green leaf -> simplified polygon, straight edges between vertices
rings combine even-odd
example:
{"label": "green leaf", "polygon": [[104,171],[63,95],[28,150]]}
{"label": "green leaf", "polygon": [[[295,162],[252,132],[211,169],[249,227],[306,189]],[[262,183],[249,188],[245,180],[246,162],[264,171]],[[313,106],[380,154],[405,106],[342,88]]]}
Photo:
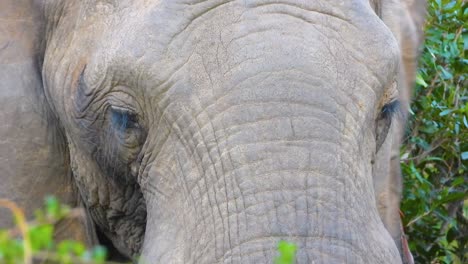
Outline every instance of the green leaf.
{"label": "green leaf", "polygon": [[454,192],[447,195],[441,199],[439,201],[440,204],[443,204],[456,201],[461,200],[468,196],[468,193],[462,192]]}
{"label": "green leaf", "polygon": [[45,204],[46,202],[46,211],[48,216],[54,219],[56,219],[59,217],[60,213],[60,207],[59,202],[56,197],[52,196],[47,196],[46,199]]}
{"label": "green leaf", "polygon": [[455,7],[456,3],[456,1],[450,1],[449,3],[444,6],[444,10],[446,11],[450,11],[451,10]]}
{"label": "green leaf", "polygon": [[52,246],[53,232],[53,226],[51,225],[43,225],[39,226],[33,227],[29,229],[29,234],[31,241],[33,251],[38,251],[50,248]]}
{"label": "green leaf", "polygon": [[[467,33],[463,33],[465,34],[462,34],[463,41],[464,45],[463,43],[464,50],[468,50],[468,35]],[[468,11],[468,9],[465,10]]]}
{"label": "green leaf", "polygon": [[464,160],[468,160],[468,152],[462,152],[461,155],[461,159]]}
{"label": "green leaf", "polygon": [[416,137],[412,139],[417,145],[425,150],[429,150],[430,149],[430,145],[427,142],[427,141],[420,137]]}
{"label": "green leaf", "polygon": [[428,85],[423,78],[419,72],[418,72],[416,76],[416,83],[426,88]]}
{"label": "green leaf", "polygon": [[444,116],[449,114],[454,111],[450,109],[446,109],[448,110],[445,110],[441,112],[440,112],[439,116]]}
{"label": "green leaf", "polygon": [[465,179],[462,177],[458,177],[452,182],[452,186],[455,187],[465,182]]}
{"label": "green leaf", "polygon": [[79,257],[83,256],[86,252],[86,249],[84,245],[79,242],[70,240],[64,240],[58,244],[57,251],[60,261],[65,264],[71,264],[74,257]]}
{"label": "green leaf", "polygon": [[107,251],[105,247],[99,246],[95,246],[92,252],[92,258],[94,262],[99,263],[103,263],[106,259],[107,255]]}
{"label": "green leaf", "polygon": [[295,261],[295,255],[297,250],[297,246],[293,243],[289,243],[283,240],[278,243],[278,251],[280,255],[275,259],[275,264],[293,264]]}
{"label": "green leaf", "polygon": [[420,131],[421,131],[428,134],[432,134],[438,131],[438,129],[435,125],[431,124],[432,125],[427,125],[421,128]]}
{"label": "green leaf", "polygon": [[441,75],[444,80],[448,80],[453,78],[453,75],[443,67],[439,65],[438,66],[437,68],[441,71]]}

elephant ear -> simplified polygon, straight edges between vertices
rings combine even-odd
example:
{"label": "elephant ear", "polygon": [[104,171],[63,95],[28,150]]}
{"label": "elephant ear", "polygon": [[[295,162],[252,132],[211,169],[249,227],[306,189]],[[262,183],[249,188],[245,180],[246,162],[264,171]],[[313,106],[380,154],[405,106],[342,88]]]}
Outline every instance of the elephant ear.
{"label": "elephant ear", "polygon": [[[34,210],[42,205],[46,195],[53,195],[62,201],[75,208],[80,202],[71,177],[65,141],[61,135],[59,126],[52,112],[48,107],[43,87],[40,68],[42,55],[42,37],[44,33],[44,20],[40,1],[26,0],[1,0],[0,5],[0,183],[0,199],[7,199],[13,201],[25,211],[27,217],[31,217]],[[91,222],[85,216],[62,221],[58,223],[56,237],[60,239],[75,239],[85,242],[89,245],[94,244],[96,240]],[[4,208],[0,208],[0,228],[11,228],[13,224],[11,214]]]}
{"label": "elephant ear", "polygon": [[426,0],[402,0],[404,16],[402,22],[402,26],[401,33],[402,37],[401,44],[401,50],[404,73],[406,83],[405,84],[407,88],[405,93],[401,95],[409,103],[412,92],[412,88],[414,84],[417,68],[417,64],[424,39],[424,26],[426,15],[426,7],[427,5]]}
{"label": "elephant ear", "polygon": [[424,38],[423,32],[427,5],[426,0],[370,0],[379,3],[373,5],[377,7],[376,11],[383,21],[393,33],[400,46],[402,66],[401,76],[402,82],[399,86],[400,96],[400,101],[405,111],[409,110],[408,109],[411,92],[414,83],[417,67],[417,63],[420,53],[420,48]]}
{"label": "elephant ear", "polygon": [[[426,0],[371,0],[371,4],[378,15],[392,32],[400,46],[401,62],[401,68],[398,82],[399,100],[402,112],[404,117],[409,108],[410,97],[415,78],[417,67],[417,62],[420,52],[420,47],[423,41],[423,29],[426,11]],[[399,151],[406,121],[405,118],[395,118],[392,123],[386,138],[376,157],[373,168],[374,184],[376,200],[380,216],[385,226],[393,238],[399,250],[404,263],[413,263],[413,261],[402,226],[399,209],[402,191],[402,178],[400,164]]]}

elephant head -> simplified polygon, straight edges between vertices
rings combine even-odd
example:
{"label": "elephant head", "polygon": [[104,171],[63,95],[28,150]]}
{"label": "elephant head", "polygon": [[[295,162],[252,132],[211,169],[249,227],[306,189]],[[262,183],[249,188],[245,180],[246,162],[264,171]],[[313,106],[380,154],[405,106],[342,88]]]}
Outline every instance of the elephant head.
{"label": "elephant head", "polygon": [[400,1],[385,4],[359,0],[333,2],[323,1],[218,0],[198,1],[193,0],[75,1],[35,1],[42,21],[40,55],[44,96],[65,138],[63,147],[68,155],[74,184],[95,225],[121,253],[151,263],[271,263],[279,240],[285,239],[298,245],[297,263],[401,263],[398,248],[381,219],[375,198],[374,175],[376,158],[387,137],[402,85],[401,47],[393,25],[398,22]]}

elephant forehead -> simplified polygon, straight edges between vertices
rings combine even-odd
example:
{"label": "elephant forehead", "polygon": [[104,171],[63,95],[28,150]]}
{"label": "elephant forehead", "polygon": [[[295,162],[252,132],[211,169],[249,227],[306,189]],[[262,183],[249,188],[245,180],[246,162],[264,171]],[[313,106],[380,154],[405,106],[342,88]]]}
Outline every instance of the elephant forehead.
{"label": "elephant forehead", "polygon": [[[150,1],[146,0],[123,4],[107,23],[113,27],[100,36],[102,53],[107,58],[137,58],[139,62],[152,66],[146,68],[160,80],[165,80],[189,61],[203,60],[206,71],[222,71],[226,74],[244,68],[245,62],[258,65],[265,70],[264,62],[257,58],[268,57],[270,65],[281,67],[295,67],[315,70],[314,74],[321,74],[316,68],[340,74],[354,70],[358,73],[374,75],[379,83],[386,83],[385,77],[395,69],[398,48],[392,35],[374,13],[366,1],[362,4],[357,1],[341,2],[331,5],[322,1],[265,1]],[[124,59],[121,63],[128,64],[128,60]]]}

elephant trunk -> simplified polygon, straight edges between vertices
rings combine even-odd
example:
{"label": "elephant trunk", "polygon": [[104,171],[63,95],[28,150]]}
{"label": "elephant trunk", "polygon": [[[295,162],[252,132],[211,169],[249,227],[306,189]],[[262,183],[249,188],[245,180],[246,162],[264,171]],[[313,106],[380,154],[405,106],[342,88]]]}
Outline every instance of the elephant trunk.
{"label": "elephant trunk", "polygon": [[[302,90],[284,78],[278,79],[271,78],[269,85],[271,96],[264,96],[255,103],[243,103],[223,105],[224,111],[214,111],[188,117],[184,122],[193,123],[193,131],[172,131],[180,134],[165,140],[167,149],[163,149],[148,171],[144,186],[152,186],[145,192],[148,203],[148,220],[142,257],[151,263],[272,263],[277,254],[276,248],[280,239],[292,242],[298,246],[297,263],[400,263],[399,254],[388,233],[382,225],[375,206],[371,173],[370,152],[360,144],[365,137],[360,126],[345,124],[354,119],[329,96],[321,96],[320,101],[312,95],[314,88],[306,90],[301,82]],[[243,94],[234,94],[235,100],[243,100]],[[301,103],[300,90],[306,98],[307,103]],[[321,104],[322,108],[318,109],[316,104]]]}
{"label": "elephant trunk", "polygon": [[[324,169],[312,165],[315,164],[331,164],[340,159],[322,151],[316,156],[309,155],[305,150],[291,146],[292,142],[263,145],[253,145],[249,148],[231,153],[233,164],[237,157],[253,155],[259,159],[252,159],[249,165],[237,164],[234,169],[225,168],[226,172],[217,176],[211,175],[189,188],[191,194],[181,196],[178,206],[171,202],[173,208],[170,215],[161,215],[149,207],[147,231],[143,255],[156,263],[272,263],[277,253],[276,248],[280,239],[297,244],[297,263],[379,263],[390,259],[392,263],[399,263],[399,255],[388,234],[380,222],[374,208],[368,204],[373,201],[370,193],[372,183],[363,183],[356,179],[355,175],[337,175],[334,171],[340,167]],[[163,199],[157,202],[159,206],[164,203]]]}

